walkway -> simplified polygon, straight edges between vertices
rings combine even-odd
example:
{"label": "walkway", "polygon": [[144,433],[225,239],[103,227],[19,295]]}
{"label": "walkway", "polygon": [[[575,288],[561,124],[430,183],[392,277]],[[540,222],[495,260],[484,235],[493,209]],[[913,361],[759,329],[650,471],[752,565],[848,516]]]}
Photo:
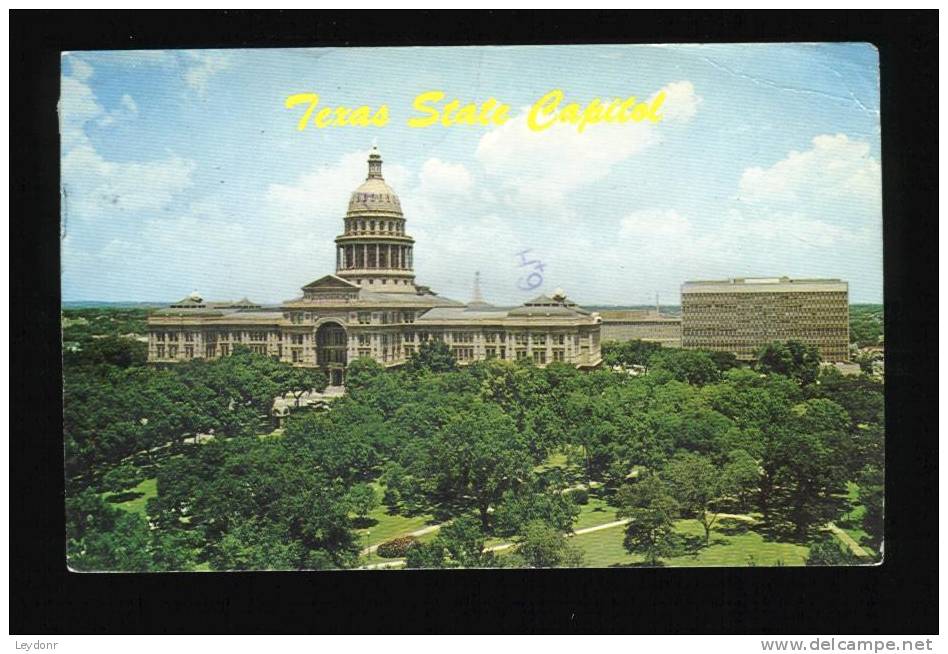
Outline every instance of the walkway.
{"label": "walkway", "polygon": [[[616,521],[578,530],[567,535],[567,537],[571,537],[626,525],[630,522],[629,518]],[[380,569],[400,567],[405,565],[405,559],[396,559],[391,561],[361,567],[360,569]],[[503,543],[485,548],[484,552],[497,552],[506,550],[515,546],[515,543]],[[443,525],[434,525],[423,530],[418,530],[428,533],[441,527]],[[378,548],[375,545],[374,548],[366,548],[373,551]],[[414,532],[410,535],[415,535],[420,532]]]}
{"label": "walkway", "polygon": [[[831,532],[849,548],[856,557],[868,559],[872,557],[851,537],[832,522],[823,527]],[[627,525],[631,519],[623,519],[575,531],[566,535],[568,538]],[[405,566],[405,559],[396,559],[386,562],[364,566],[358,568],[367,570],[376,569],[398,568]],[[718,515],[718,519],[730,519],[752,523],[757,523],[758,519],[746,514],[734,514],[722,513]],[[448,522],[422,528],[408,535],[416,537],[436,531]],[[500,552],[514,547],[516,543],[503,543],[485,548],[485,552]],[[379,545],[374,545],[362,551],[363,555],[374,553]]]}
{"label": "walkway", "polygon": [[832,533],[850,549],[854,555],[860,558],[870,559],[871,555],[862,548],[850,535],[833,523],[829,522],[824,528]]}

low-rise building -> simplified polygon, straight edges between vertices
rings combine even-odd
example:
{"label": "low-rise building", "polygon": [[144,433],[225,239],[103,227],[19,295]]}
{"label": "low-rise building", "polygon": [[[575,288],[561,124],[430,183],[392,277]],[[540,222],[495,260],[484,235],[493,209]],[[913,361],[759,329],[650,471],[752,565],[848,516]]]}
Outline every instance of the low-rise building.
{"label": "low-rise building", "polygon": [[642,309],[640,310],[606,310],[600,311],[602,322],[601,330],[603,342],[640,340],[660,343],[666,347],[681,347],[681,318],[661,313],[658,309]]}

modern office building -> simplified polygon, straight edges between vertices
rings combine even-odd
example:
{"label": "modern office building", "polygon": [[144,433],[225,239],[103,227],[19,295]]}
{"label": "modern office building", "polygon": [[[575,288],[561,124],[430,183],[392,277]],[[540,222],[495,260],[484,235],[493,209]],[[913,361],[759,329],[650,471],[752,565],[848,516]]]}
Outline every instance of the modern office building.
{"label": "modern office building", "polygon": [[684,348],[734,352],[740,360],[753,360],[760,347],[774,341],[794,340],[817,346],[824,361],[849,361],[849,334],[848,283],[837,279],[795,279],[780,277],[776,278],[738,278],[719,281],[693,281],[684,283],[681,288],[682,318],[682,344]]}

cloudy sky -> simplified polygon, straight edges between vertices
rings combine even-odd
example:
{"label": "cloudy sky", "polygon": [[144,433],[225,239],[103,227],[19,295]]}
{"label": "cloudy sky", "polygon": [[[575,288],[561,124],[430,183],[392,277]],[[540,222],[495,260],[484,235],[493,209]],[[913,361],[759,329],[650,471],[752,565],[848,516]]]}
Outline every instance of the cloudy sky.
{"label": "cloudy sky", "polygon": [[[171,301],[197,290],[208,298],[276,302],[295,296],[301,286],[335,269],[334,237],[340,233],[349,193],[366,177],[365,158],[374,141],[383,153],[385,178],[399,194],[415,246],[417,280],[450,297],[470,299],[474,271],[480,271],[485,300],[513,304],[558,287],[585,304],[644,304],[655,300],[677,304],[682,281],[740,276],[830,276],[848,280],[852,302],[882,301],[881,172],[877,53],[863,44],[589,46],[84,52],[63,54],[60,111],[62,142],[62,288],[64,300]],[[581,133],[568,124],[535,133],[526,128],[525,110],[545,93],[562,88],[568,102],[667,93],[661,123],[592,124]],[[511,119],[501,126],[406,127],[415,95],[432,89],[469,103],[493,97],[511,106]],[[318,92],[321,106],[389,106],[388,126],[296,130],[303,108],[284,109],[287,95]],[[523,251],[543,265],[541,282],[520,265]]]}

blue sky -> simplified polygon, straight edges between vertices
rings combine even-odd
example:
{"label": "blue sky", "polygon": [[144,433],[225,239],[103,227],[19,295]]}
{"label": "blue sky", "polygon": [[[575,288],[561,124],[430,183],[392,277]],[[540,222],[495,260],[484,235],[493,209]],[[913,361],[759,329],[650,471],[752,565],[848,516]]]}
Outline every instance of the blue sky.
{"label": "blue sky", "polygon": [[[417,280],[450,297],[469,299],[475,270],[487,301],[508,305],[559,287],[582,304],[631,304],[677,302],[682,281],[742,276],[838,277],[849,281],[852,302],[882,302],[881,170],[877,51],[867,44],[721,45],[306,49],[65,53],[63,57],[61,104],[63,214],[62,284],[63,300],[175,300],[196,289],[208,298],[276,302],[296,296],[301,286],[335,269],[334,237],[340,233],[349,193],[364,180],[366,152],[377,142],[385,161],[383,173],[402,199],[408,231],[414,237]],[[535,133],[525,128],[524,109],[555,87],[564,90],[566,102],[667,93],[661,123],[593,124],[581,134],[568,124]],[[469,103],[493,97],[511,106],[511,119],[505,125],[407,128],[414,96],[431,89]],[[322,106],[389,105],[390,121],[385,127],[296,128],[303,109],[284,109],[286,96],[315,91]],[[544,264],[539,288],[527,291],[518,251]]]}

